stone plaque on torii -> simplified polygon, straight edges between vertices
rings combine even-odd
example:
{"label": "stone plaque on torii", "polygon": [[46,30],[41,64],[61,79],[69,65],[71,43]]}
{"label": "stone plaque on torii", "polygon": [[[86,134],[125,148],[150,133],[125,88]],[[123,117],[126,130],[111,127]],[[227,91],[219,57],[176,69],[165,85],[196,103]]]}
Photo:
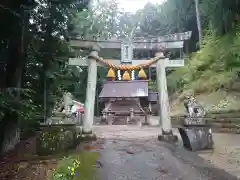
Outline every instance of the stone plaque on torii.
{"label": "stone plaque on torii", "polygon": [[180,67],[184,66],[184,59],[176,59],[172,60],[167,58],[163,56],[163,50],[170,49],[182,49],[183,47],[184,41],[189,40],[191,36],[191,32],[185,32],[176,34],[168,35],[160,37],[148,39],[140,39],[129,42],[117,40],[101,41],[87,41],[78,39],[74,39],[70,40],[70,46],[76,50],[85,49],[90,49],[91,51],[88,57],[84,58],[69,58],[69,65],[82,66],[88,66],[88,80],[86,98],[85,104],[86,108],[85,114],[83,122],[83,133],[90,134],[92,133],[92,128],[94,116],[94,108],[96,87],[97,75],[97,66],[102,66],[103,64],[96,60],[99,56],[103,56],[104,53],[100,52],[110,53],[116,49],[121,50],[121,59],[105,59],[113,64],[118,65],[125,63],[135,65],[137,65],[141,63],[148,62],[148,60],[143,60],[133,59],[133,49],[137,50],[146,49],[151,49],[160,50],[155,55],[160,59],[155,64],[151,64],[151,67],[156,67],[157,75],[157,85],[160,114],[160,118],[162,127],[162,135],[159,136],[159,139],[168,140],[175,140],[177,136],[174,136],[172,132],[172,128],[170,116],[170,109],[168,97],[166,75],[166,67]]}

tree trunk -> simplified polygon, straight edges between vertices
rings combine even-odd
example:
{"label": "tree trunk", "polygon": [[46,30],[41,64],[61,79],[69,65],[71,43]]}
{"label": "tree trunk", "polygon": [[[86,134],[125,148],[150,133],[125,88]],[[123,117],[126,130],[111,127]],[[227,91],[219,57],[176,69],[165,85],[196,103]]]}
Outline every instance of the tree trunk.
{"label": "tree trunk", "polygon": [[201,21],[199,7],[199,0],[194,0],[195,5],[196,17],[197,24],[199,37],[199,44],[201,48],[202,38],[202,32]]}

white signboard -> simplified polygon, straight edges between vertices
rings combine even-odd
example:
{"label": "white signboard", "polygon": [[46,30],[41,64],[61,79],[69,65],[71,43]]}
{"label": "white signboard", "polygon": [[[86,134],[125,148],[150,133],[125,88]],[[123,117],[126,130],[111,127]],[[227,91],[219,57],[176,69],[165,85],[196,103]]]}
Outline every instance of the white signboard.
{"label": "white signboard", "polygon": [[133,47],[131,43],[127,42],[128,43],[122,43],[121,46],[121,63],[130,63],[132,62],[133,54]]}

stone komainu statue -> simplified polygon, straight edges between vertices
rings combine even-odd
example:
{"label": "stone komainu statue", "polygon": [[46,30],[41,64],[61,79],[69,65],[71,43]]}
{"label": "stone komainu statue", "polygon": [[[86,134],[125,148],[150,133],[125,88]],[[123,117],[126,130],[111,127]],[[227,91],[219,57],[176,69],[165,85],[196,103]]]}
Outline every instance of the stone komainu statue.
{"label": "stone komainu statue", "polygon": [[71,114],[71,107],[72,107],[74,103],[73,102],[73,95],[71,93],[67,92],[68,93],[65,93],[63,97],[64,105],[65,114]]}
{"label": "stone komainu statue", "polygon": [[204,109],[201,105],[197,103],[196,98],[192,96],[186,96],[184,100],[184,105],[186,113],[185,118],[184,124],[188,123],[192,124],[193,123],[198,123],[205,124],[205,120],[204,122],[203,118],[205,115],[206,114]]}
{"label": "stone komainu statue", "polygon": [[183,141],[183,143],[184,147],[192,151],[207,149],[212,149],[213,147],[213,143],[211,127],[204,122],[205,111],[203,107],[197,103],[196,99],[192,96],[186,96],[184,100],[184,105],[186,113],[183,123],[183,127],[178,128]]}

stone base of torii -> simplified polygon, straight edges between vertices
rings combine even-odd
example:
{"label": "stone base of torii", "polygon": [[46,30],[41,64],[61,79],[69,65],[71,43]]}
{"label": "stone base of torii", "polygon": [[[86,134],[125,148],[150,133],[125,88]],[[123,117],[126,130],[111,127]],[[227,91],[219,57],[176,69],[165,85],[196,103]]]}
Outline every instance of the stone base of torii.
{"label": "stone base of torii", "polygon": [[[156,65],[157,77],[157,85],[159,102],[160,116],[160,120],[161,124],[162,132],[158,137],[159,140],[169,142],[175,142],[178,140],[177,136],[173,134],[171,121],[170,116],[170,109],[168,97],[167,87],[165,66],[166,58],[164,57],[162,52],[158,52],[160,53],[156,53],[156,56],[161,58],[161,59],[157,61]],[[91,57],[98,57],[98,52],[100,51],[99,47],[95,46],[93,46],[89,55],[88,64],[88,71],[87,90],[85,104],[85,116],[84,114],[82,133],[83,138],[96,138],[96,136],[92,130],[94,118],[94,109],[96,88],[97,76],[97,64],[96,60]]]}

